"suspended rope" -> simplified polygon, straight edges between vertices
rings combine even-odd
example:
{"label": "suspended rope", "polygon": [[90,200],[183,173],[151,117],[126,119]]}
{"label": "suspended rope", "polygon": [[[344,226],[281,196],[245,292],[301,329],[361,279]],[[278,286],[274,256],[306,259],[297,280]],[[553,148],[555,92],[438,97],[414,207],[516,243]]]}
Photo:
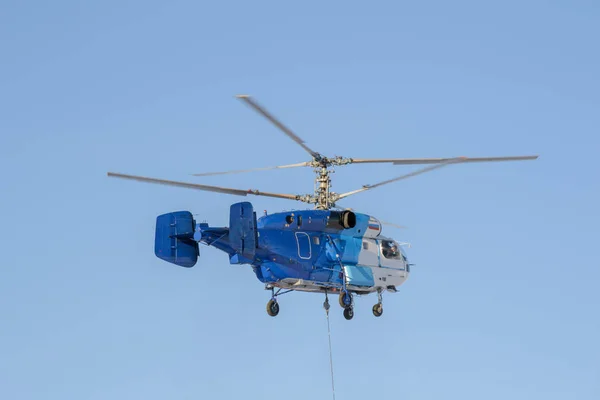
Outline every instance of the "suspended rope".
{"label": "suspended rope", "polygon": [[331,377],[331,379],[333,400],[335,400],[334,378],[333,367],[332,355],[331,336],[330,326],[329,315],[329,304],[327,294],[327,292],[325,292],[326,296],[326,299],[324,303],[324,307],[326,312],[327,325],[328,329],[329,351]]}

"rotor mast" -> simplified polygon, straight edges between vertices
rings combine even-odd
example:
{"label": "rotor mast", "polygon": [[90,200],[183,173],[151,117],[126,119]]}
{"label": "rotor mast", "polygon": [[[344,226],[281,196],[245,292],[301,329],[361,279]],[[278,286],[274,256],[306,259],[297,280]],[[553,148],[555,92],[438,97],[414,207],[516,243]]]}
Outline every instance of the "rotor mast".
{"label": "rotor mast", "polygon": [[315,209],[326,210],[332,207],[333,205],[331,201],[330,194],[331,182],[330,173],[334,172],[333,169],[329,170],[330,164],[331,164],[327,158],[322,156],[318,153],[313,154],[313,160],[307,163],[307,166],[313,167],[313,170],[316,175],[314,181],[314,194],[310,195],[311,194],[304,195],[301,201],[308,203],[313,204]]}
{"label": "rotor mast", "polygon": [[345,165],[352,163],[352,160],[348,158],[336,157],[331,159],[324,157],[317,153],[310,165],[314,167],[314,171],[316,175],[314,185],[314,195],[310,197],[310,203],[315,203],[315,209],[323,210],[327,210],[335,207],[335,203],[339,196],[335,193],[331,191],[331,179],[330,174],[335,172],[333,166]]}
{"label": "rotor mast", "polygon": [[315,181],[315,190],[314,194],[315,204],[315,209],[325,210],[330,208],[332,206],[330,196],[331,180],[329,174],[334,171],[332,169],[331,172],[326,164],[318,167],[314,170],[316,174]]}

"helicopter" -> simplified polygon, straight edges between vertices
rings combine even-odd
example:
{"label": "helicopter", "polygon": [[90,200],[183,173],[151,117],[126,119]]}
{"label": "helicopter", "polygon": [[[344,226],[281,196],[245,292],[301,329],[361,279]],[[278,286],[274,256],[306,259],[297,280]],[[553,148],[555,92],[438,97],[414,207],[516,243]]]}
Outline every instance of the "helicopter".
{"label": "helicopter", "polygon": [[[350,196],[454,164],[469,163],[532,160],[538,159],[538,155],[521,156],[487,157],[368,159],[349,158],[340,156],[328,157],[311,149],[303,140],[249,95],[235,96],[267,119],[311,155],[311,161],[270,167],[192,174],[203,176],[303,167],[312,167],[316,175],[313,194],[288,194],[265,192],[254,189],[244,190],[109,172],[110,177],[240,196],[253,195],[297,201],[315,205],[312,209],[276,212],[258,217],[252,202],[244,201],[230,205],[229,225],[225,227],[214,227],[205,222],[197,222],[190,211],[175,211],[156,216],[154,252],[157,257],[167,262],[190,269],[198,262],[200,244],[212,247],[227,253],[230,264],[249,265],[258,279],[271,294],[266,307],[267,315],[274,317],[280,312],[278,297],[293,291],[325,294],[325,309],[329,309],[328,294],[337,295],[344,316],[348,321],[354,317],[354,297],[376,293],[378,300],[372,309],[373,315],[379,318],[383,313],[383,292],[395,293],[409,277],[411,264],[404,249],[405,244],[383,234],[381,221],[376,217],[347,208],[338,207],[337,202]],[[421,169],[347,192],[338,193],[331,191],[331,174],[336,167],[354,164],[370,164],[383,163],[398,165],[430,165]]]}

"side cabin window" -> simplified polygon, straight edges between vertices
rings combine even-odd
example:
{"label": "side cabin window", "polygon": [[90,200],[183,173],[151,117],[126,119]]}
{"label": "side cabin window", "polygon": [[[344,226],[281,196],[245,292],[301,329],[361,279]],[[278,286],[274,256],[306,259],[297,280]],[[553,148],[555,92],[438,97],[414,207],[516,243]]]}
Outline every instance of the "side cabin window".
{"label": "side cabin window", "polygon": [[402,259],[402,255],[399,246],[395,241],[391,240],[382,240],[381,245],[381,251],[383,256],[388,259],[398,259],[398,260]]}
{"label": "side cabin window", "polygon": [[311,248],[310,238],[308,234],[304,232],[296,232],[295,234],[297,242],[298,248],[298,254],[300,258],[305,259],[310,259],[312,255]]}

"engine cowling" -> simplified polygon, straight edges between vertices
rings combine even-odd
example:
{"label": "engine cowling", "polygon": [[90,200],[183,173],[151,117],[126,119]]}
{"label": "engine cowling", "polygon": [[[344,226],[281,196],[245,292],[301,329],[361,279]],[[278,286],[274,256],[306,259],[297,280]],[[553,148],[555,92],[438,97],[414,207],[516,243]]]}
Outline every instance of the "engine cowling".
{"label": "engine cowling", "polygon": [[355,227],[357,220],[356,215],[353,211],[349,210],[345,210],[343,211],[330,211],[327,221],[327,227],[335,229],[350,229]]}

